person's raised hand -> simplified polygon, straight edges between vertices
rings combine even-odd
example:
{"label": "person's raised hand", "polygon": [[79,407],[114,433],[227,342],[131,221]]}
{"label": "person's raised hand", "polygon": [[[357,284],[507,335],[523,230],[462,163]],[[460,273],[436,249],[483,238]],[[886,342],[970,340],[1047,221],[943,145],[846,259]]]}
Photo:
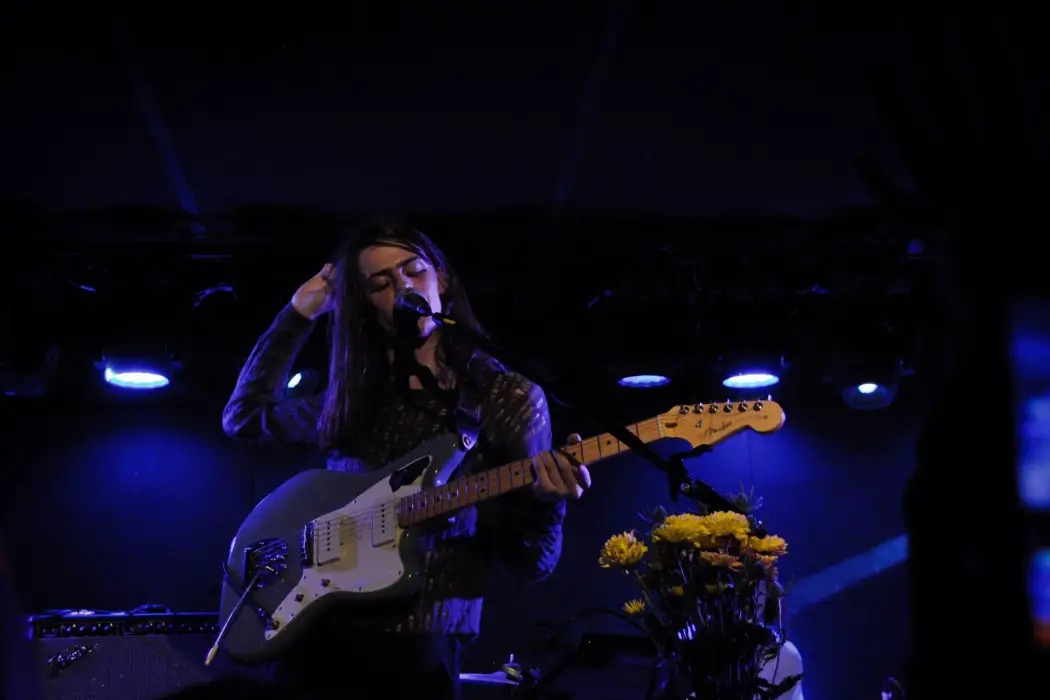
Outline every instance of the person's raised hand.
{"label": "person's raised hand", "polygon": [[319,273],[300,286],[293,296],[291,303],[294,309],[306,318],[315,319],[332,309],[332,295],[334,288],[334,280],[332,276],[335,267],[330,263],[325,265]]}

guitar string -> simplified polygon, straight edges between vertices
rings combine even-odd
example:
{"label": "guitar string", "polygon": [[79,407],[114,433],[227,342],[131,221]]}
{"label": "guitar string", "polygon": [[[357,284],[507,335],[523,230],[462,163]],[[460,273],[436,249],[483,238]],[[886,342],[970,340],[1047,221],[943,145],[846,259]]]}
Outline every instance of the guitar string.
{"label": "guitar string", "polygon": [[[433,492],[434,488],[423,489],[407,496],[397,497],[378,502],[370,506],[329,518],[322,517],[312,521],[315,525],[314,538],[318,538],[317,528],[333,527],[340,537],[345,530],[355,528],[359,525],[374,525],[376,507],[381,508],[401,503],[406,499],[425,491]],[[592,442],[598,450],[598,459],[614,455],[601,455],[601,444],[608,441],[608,437],[604,435],[586,439],[576,444],[564,446],[562,449],[570,450],[579,446],[580,450],[579,459],[585,459],[585,450]],[[655,424],[658,438],[663,436],[662,426],[658,416],[650,419],[633,424],[635,435],[642,438],[643,427],[650,428]],[[448,510],[454,511],[473,504],[467,503],[457,505]],[[434,513],[419,520],[423,521],[442,515],[445,513]],[[616,455],[622,452],[620,441],[616,440]],[[394,516],[396,521],[399,515],[395,508]],[[484,500],[490,496],[479,498],[475,503]],[[501,491],[496,496],[507,492]],[[468,484],[471,477],[467,476]],[[528,460],[518,460],[523,462]]]}
{"label": "guitar string", "polygon": [[[381,508],[399,503],[423,491],[432,491],[432,489],[422,489],[410,495],[384,500],[370,506],[329,518],[319,518],[313,521],[315,528],[313,533],[314,545],[319,535],[324,538],[326,532],[317,533],[317,525],[330,526],[327,532],[336,534],[341,538],[346,530],[355,531],[358,524],[374,526],[376,505]],[[595,443],[598,450],[598,461],[609,455],[601,455],[601,448],[602,442],[608,440],[605,435],[592,437],[572,445],[566,446],[561,449],[571,449],[578,446],[581,451],[578,459],[584,459],[587,443]],[[643,426],[649,427],[654,422],[657,429],[656,439],[664,436],[659,416],[651,419],[634,424],[634,433],[642,439]],[[450,513],[473,504],[465,503],[457,505],[449,509]],[[422,521],[443,515],[443,513],[434,513],[419,519]],[[623,452],[620,441],[616,440],[617,449],[616,454]],[[521,486],[504,491],[498,491],[496,495],[502,495]],[[484,497],[477,499],[475,503],[485,500],[490,497],[487,492]],[[396,523],[398,513],[396,509],[394,515]],[[333,522],[337,523],[331,528]],[[470,477],[465,477],[469,482]],[[518,460],[522,462],[528,460]]]}
{"label": "guitar string", "polygon": [[[422,489],[410,495],[380,501],[369,506],[332,517],[322,517],[314,520],[314,537],[318,537],[317,528],[332,527],[332,522],[340,535],[346,526],[352,526],[374,522],[376,506],[380,508],[401,503],[405,499],[425,491],[433,493],[433,489]],[[592,442],[598,451],[598,460],[603,458],[601,447],[603,442],[608,443],[610,436],[603,435],[589,438],[572,445],[566,445],[561,449],[570,450],[579,446],[580,452],[578,458],[586,461],[585,456],[586,449]],[[655,417],[633,424],[635,435],[642,439],[643,428],[656,427],[658,438],[663,436],[662,426],[660,422],[660,417]],[[617,449],[616,454],[622,453],[620,441],[616,440]],[[442,515],[440,512],[420,519],[424,520]],[[471,504],[461,504],[451,510],[456,510]],[[397,510],[393,515],[397,520]],[[472,477],[464,477],[468,480]],[[629,431],[631,426],[626,427]],[[522,462],[528,460],[518,460]]]}
{"label": "guitar string", "polygon": [[[314,537],[318,537],[318,530],[338,521],[334,526],[341,534],[346,527],[361,524],[368,524],[375,519],[376,509],[398,504],[402,501],[424,491],[429,491],[433,489],[423,489],[407,496],[397,497],[377,502],[369,506],[328,518],[319,518],[314,521]],[[580,459],[584,456],[588,443],[594,443],[600,453],[598,459],[602,459],[601,452],[601,445],[605,436],[596,436],[572,445],[567,445],[561,449],[581,448]],[[641,438],[642,427],[656,419],[650,419],[636,424],[636,434]],[[443,514],[436,513],[432,516],[424,517],[422,520],[438,517]],[[472,504],[462,504],[451,509],[456,510]],[[622,452],[619,441],[617,441],[617,455]],[[500,495],[508,491],[499,491]],[[480,497],[477,501],[486,500]],[[397,516],[396,510],[394,514],[395,520]],[[518,460],[523,463],[528,460]],[[658,422],[656,428],[660,427]],[[469,476],[464,478],[470,480]]]}

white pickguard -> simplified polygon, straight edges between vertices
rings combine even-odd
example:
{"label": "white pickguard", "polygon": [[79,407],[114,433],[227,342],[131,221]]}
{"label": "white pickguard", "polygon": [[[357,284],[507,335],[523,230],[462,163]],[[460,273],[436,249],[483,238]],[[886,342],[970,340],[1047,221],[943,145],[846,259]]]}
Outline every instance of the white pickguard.
{"label": "white pickguard", "polygon": [[265,639],[271,640],[287,628],[289,622],[304,609],[324,596],[341,593],[371,593],[388,588],[406,576],[417,574],[405,571],[398,549],[404,532],[396,523],[396,500],[421,490],[422,477],[413,484],[401,486],[394,497],[388,478],[382,479],[350,503],[313,521],[313,550],[317,565],[305,569],[299,582],[271,615],[278,624],[275,629],[265,630]]}

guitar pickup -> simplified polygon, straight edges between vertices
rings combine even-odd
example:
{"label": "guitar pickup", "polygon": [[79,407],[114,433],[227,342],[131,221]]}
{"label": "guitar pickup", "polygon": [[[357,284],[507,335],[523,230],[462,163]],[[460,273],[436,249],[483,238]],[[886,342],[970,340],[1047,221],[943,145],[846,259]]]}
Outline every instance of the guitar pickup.
{"label": "guitar pickup", "polygon": [[338,561],[341,557],[342,551],[343,518],[339,516],[313,522],[313,553],[317,567]]}
{"label": "guitar pickup", "polygon": [[372,514],[372,547],[379,547],[394,542],[396,538],[396,508],[394,503],[381,503],[373,507]]}

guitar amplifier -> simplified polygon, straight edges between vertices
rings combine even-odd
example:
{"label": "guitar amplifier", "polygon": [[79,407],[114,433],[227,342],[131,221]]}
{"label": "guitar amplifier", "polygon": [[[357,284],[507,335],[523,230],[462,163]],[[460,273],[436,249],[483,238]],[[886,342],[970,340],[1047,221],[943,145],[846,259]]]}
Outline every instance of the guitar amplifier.
{"label": "guitar amplifier", "polygon": [[157,700],[184,688],[229,676],[242,676],[262,680],[265,670],[261,668],[246,668],[235,665],[220,653],[209,667],[204,665],[205,658],[218,633],[217,613],[111,614],[70,613],[30,617],[29,624],[37,675],[45,700]]}

